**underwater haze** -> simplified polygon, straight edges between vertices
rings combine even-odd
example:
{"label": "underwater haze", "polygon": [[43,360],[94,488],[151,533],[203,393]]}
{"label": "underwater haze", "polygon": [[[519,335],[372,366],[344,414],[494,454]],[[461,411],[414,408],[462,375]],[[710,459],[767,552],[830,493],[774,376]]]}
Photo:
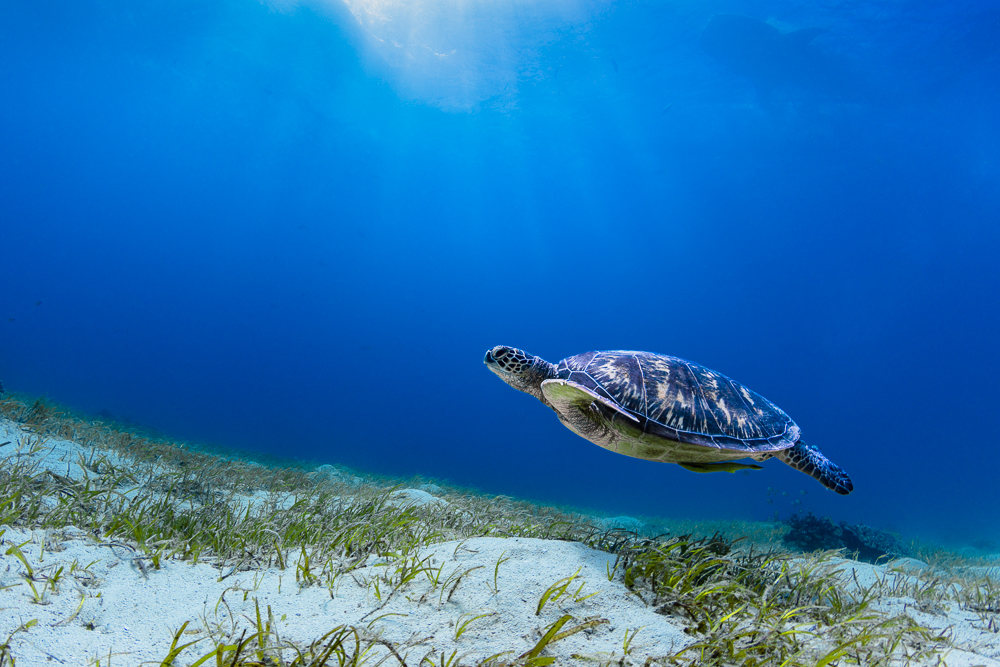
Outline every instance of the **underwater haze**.
{"label": "underwater haze", "polygon": [[[16,0],[4,4],[0,26],[0,257],[0,380],[7,389],[153,428],[172,438],[399,476],[421,475],[483,490],[615,514],[760,521],[803,511],[900,531],[907,537],[1000,547],[1000,9],[992,2],[729,0],[658,2],[575,0],[153,0],[149,2]],[[850,473],[856,490],[841,497],[774,459],[752,472],[704,474],[609,453],[573,434],[540,402],[505,385],[482,364],[485,351],[502,343],[555,362],[587,350],[642,349],[693,360],[743,383],[787,411],[809,441]]]}

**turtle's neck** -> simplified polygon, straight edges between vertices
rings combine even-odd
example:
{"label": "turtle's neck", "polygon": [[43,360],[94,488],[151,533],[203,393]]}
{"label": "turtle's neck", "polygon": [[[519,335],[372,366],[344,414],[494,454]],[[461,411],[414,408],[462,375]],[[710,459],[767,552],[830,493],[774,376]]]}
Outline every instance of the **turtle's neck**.
{"label": "turtle's neck", "polygon": [[541,389],[541,384],[546,380],[558,378],[558,370],[556,365],[535,356],[531,369],[525,372],[526,385],[530,394],[547,404],[543,396]]}

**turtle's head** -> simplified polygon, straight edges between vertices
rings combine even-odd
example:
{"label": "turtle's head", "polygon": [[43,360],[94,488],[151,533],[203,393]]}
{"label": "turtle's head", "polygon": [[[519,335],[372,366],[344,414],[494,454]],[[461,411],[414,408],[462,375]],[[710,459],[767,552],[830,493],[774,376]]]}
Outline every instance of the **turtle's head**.
{"label": "turtle's head", "polygon": [[519,349],[506,346],[495,346],[486,353],[484,362],[491,371],[512,387],[542,400],[541,383],[545,380],[556,377],[556,366],[536,356],[532,356]]}

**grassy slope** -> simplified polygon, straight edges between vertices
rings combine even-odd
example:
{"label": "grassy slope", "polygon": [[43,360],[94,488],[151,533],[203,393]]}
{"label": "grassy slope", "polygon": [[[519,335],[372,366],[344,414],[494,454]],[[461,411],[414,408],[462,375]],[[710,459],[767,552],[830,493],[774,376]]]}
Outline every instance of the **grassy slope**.
{"label": "grassy slope", "polygon": [[[934,664],[934,656],[952,647],[955,640],[914,621],[912,615],[885,612],[880,605],[888,596],[928,608],[952,606],[980,614],[984,626],[995,627],[1000,606],[997,586],[988,579],[894,576],[864,584],[846,581],[835,553],[794,556],[775,549],[780,531],[774,524],[658,524],[679,529],[657,539],[608,528],[596,516],[453,488],[434,488],[448,502],[404,505],[393,500],[399,481],[356,475],[328,466],[313,470],[294,465],[268,465],[200,450],[73,414],[43,401],[8,395],[0,402],[0,415],[16,424],[19,434],[0,448],[0,525],[57,530],[69,526],[134,548],[139,567],[159,568],[165,560],[213,563],[222,572],[275,567],[293,572],[298,585],[329,587],[379,558],[384,574],[362,580],[386,596],[407,591],[418,580],[449,597],[460,582],[439,579],[421,552],[442,542],[482,537],[523,537],[577,542],[616,556],[608,577],[621,581],[655,611],[675,619],[695,641],[681,651],[647,659],[647,664],[749,665]],[[365,625],[341,625],[311,642],[290,646],[279,640],[266,611],[253,622],[250,634],[228,636],[217,631],[202,664],[251,665],[357,665],[377,654],[400,663],[415,662],[404,644],[389,642]],[[592,631],[601,618],[577,618],[567,613],[543,628],[533,649],[480,660],[479,665],[543,665],[552,662],[551,648],[577,633]],[[87,453],[66,464],[66,475],[41,466],[25,454],[43,449],[51,438],[73,440]],[[460,665],[463,656],[430,650],[419,663]],[[573,593],[564,580],[544,591],[538,603]],[[182,627],[164,664],[172,664],[185,642]],[[631,664],[628,633],[615,664]],[[0,646],[0,667],[13,658],[10,639]],[[25,580],[44,586],[23,558]],[[580,658],[582,662],[612,662],[612,657]]]}

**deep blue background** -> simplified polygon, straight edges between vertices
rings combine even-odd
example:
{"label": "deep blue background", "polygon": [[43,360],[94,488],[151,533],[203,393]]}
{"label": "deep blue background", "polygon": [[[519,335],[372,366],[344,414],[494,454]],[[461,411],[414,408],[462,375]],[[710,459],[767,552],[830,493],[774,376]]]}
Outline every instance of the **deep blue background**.
{"label": "deep blue background", "polygon": [[[1000,327],[1000,13],[988,3],[793,2],[591,3],[410,3],[384,24],[360,22],[340,1],[279,7],[243,0],[66,2],[7,2],[0,28],[0,260],[0,378],[8,389],[38,394],[93,412],[104,409],[180,438],[403,475],[421,474],[487,490],[614,512],[682,517],[757,518],[802,509],[936,539],[1000,539],[998,331]],[[645,349],[690,358],[742,381],[791,413],[806,437],[852,474],[857,491],[844,499],[775,461],[750,475],[704,475],[609,454],[571,434],[539,403],[508,388],[482,366],[484,350],[501,342],[553,360],[591,349]],[[698,46],[704,25],[720,11],[768,20],[782,29],[825,27],[808,48],[838,75],[795,83],[768,95]],[[791,494],[767,505],[767,487]]]}

